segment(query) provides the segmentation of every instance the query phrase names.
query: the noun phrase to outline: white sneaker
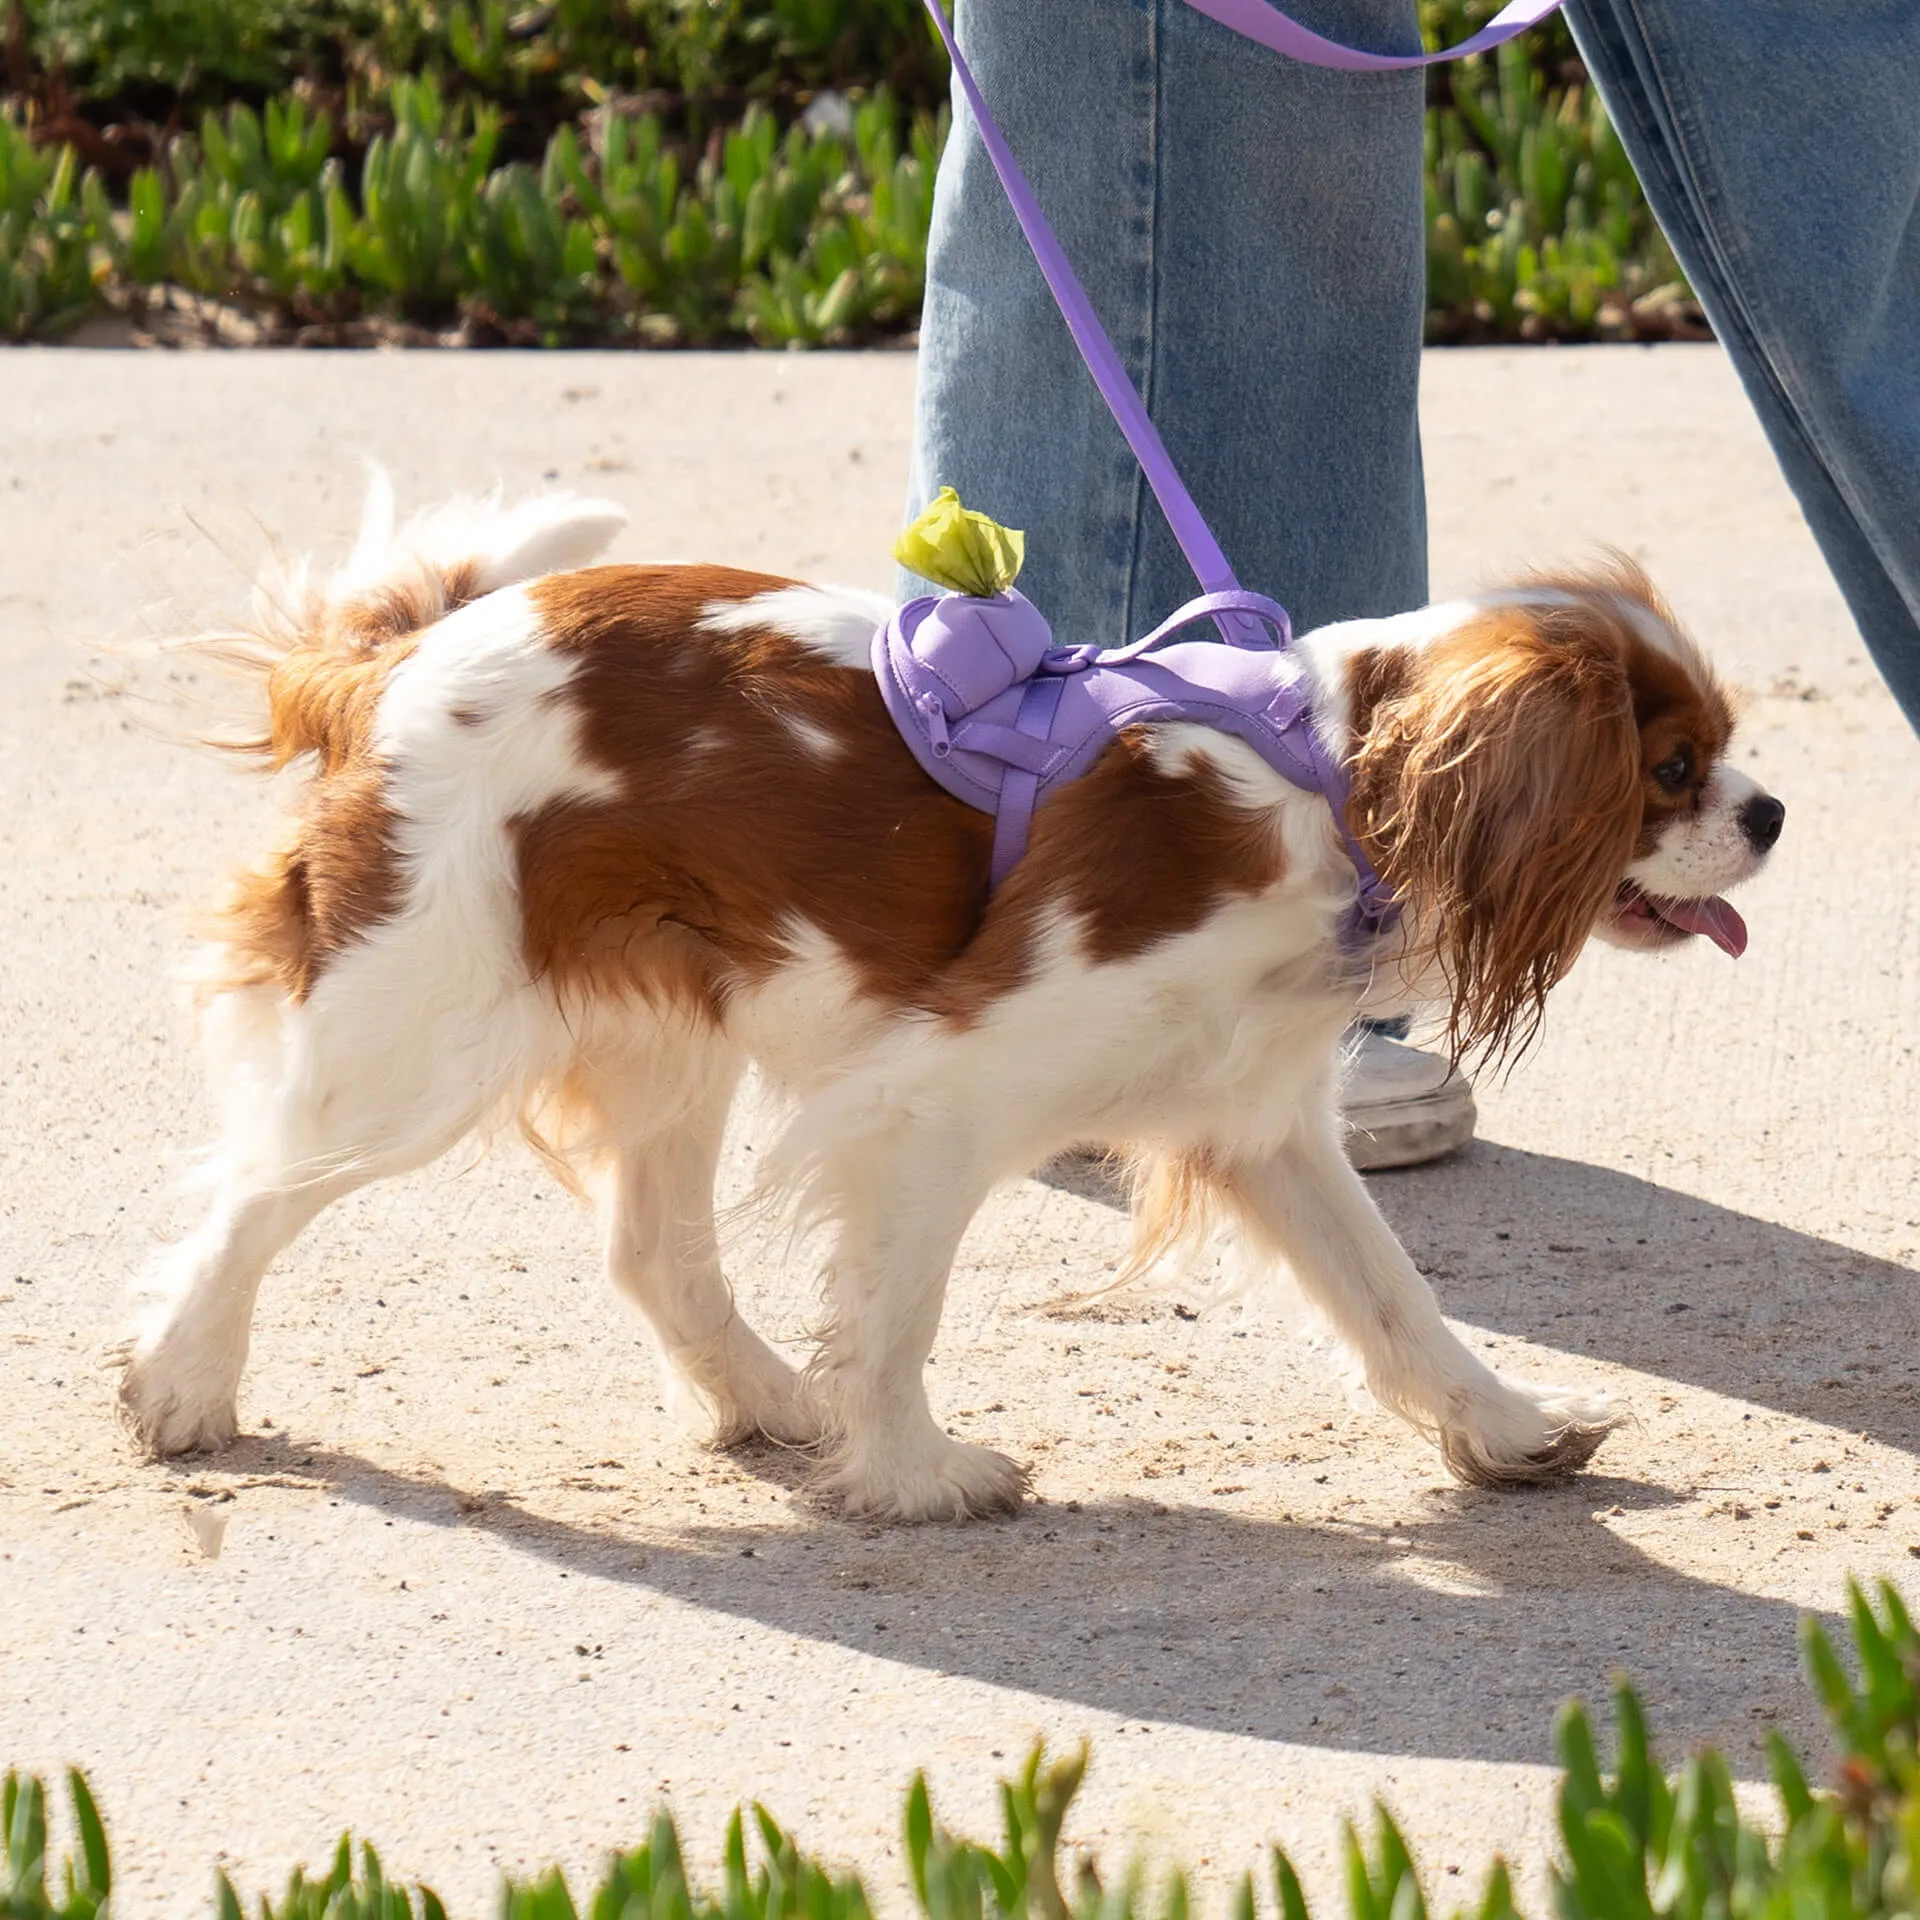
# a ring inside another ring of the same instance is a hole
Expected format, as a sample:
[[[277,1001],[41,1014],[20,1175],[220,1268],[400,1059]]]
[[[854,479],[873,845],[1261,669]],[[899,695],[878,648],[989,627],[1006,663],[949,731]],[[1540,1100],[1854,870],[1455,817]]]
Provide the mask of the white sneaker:
[[[1465,1145],[1473,1136],[1477,1113],[1470,1084],[1443,1056],[1416,1049],[1376,1031],[1364,1030],[1350,1051],[1341,1104],[1349,1129],[1347,1151],[1350,1162],[1362,1171],[1416,1165],[1435,1160]]]

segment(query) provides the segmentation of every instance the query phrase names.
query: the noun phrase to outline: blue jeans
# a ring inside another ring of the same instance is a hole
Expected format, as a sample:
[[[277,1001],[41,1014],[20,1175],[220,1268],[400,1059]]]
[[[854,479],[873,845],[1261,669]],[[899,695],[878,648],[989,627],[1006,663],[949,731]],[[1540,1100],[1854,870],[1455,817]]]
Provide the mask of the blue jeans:
[[[1424,286],[1421,174],[1423,87],[1418,75],[1340,75],[1291,64],[1169,0],[959,0],[961,44],[1183,474],[1244,583],[1281,597],[1301,626],[1407,608],[1425,600],[1425,532],[1416,407]],[[1663,226],[1713,318],[1880,670],[1920,729],[1920,68],[1920,0],[1574,0],[1571,22]],[[962,105],[934,199],[910,505],[916,511],[940,484],[1030,536],[1023,586],[1066,641],[1133,638],[1194,592],[1192,577],[1060,322]],[[1301,0],[1289,10],[1315,30],[1382,51],[1415,45],[1411,0]]]
[[[1920,0],[1573,0],[1567,16],[1655,212],[1726,348],[1873,657],[1913,726],[1920,730]]]

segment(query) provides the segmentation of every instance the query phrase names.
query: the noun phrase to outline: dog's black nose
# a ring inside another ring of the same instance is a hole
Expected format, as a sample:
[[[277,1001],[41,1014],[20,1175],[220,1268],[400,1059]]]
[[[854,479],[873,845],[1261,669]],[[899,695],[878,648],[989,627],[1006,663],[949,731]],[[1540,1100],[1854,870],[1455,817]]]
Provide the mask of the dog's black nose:
[[[1770,795],[1757,795],[1746,803],[1740,813],[1740,824],[1747,839],[1757,853],[1766,853],[1776,844],[1782,830],[1785,809],[1783,803]]]

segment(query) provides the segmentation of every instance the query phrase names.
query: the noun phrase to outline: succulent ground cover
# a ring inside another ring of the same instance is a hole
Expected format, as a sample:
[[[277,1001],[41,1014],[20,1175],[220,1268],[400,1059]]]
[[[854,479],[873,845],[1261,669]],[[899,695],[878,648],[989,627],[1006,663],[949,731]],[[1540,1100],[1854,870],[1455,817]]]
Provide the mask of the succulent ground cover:
[[[944,57],[915,0],[205,0],[0,0],[0,341],[59,337],[91,314],[125,314],[137,336],[261,342],[820,346],[907,335],[919,314],[934,169],[946,128]],[[1563,27],[1554,23],[1491,56],[1434,72],[1428,124],[1429,336],[1436,341],[1669,337],[1701,332],[1701,320]],[[1491,10],[1486,0],[1422,0],[1429,39],[1456,38]]]

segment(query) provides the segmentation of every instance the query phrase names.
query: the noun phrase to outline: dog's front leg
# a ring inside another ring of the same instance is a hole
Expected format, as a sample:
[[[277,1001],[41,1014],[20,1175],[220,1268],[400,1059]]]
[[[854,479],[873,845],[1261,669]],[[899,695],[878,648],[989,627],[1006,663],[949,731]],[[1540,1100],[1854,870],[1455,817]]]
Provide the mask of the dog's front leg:
[[[1582,1468],[1621,1417],[1604,1399],[1506,1380],[1471,1352],[1445,1324],[1433,1295],[1345,1158],[1330,1111],[1306,1116],[1282,1150],[1264,1160],[1228,1166],[1223,1185],[1251,1233],[1281,1258],[1362,1365],[1367,1386],[1377,1399],[1436,1441],[1449,1468],[1467,1483],[1495,1486],[1555,1480]]]
[[[872,1141],[820,1177],[821,1198],[837,1218],[837,1236],[826,1276],[830,1318],[812,1374],[829,1418],[825,1484],[850,1513],[897,1521],[953,1520],[1009,1513],[1019,1507],[1026,1484],[1025,1470],[998,1452],[950,1438],[936,1423],[926,1397],[923,1372],[937,1333],[949,1270],[961,1236],[991,1183],[947,1129],[923,1129],[906,1121],[890,1139]]]

